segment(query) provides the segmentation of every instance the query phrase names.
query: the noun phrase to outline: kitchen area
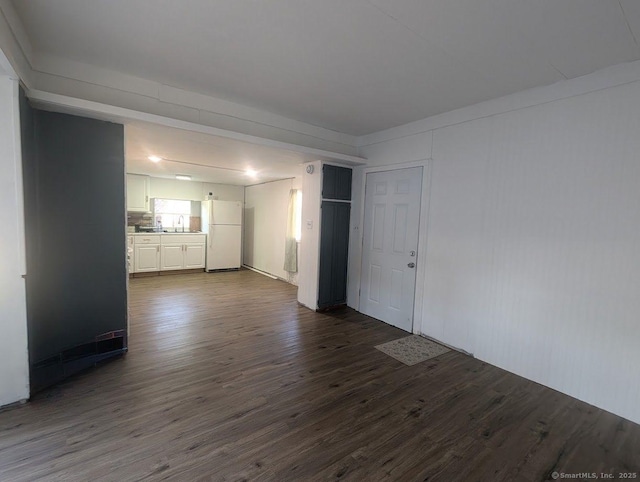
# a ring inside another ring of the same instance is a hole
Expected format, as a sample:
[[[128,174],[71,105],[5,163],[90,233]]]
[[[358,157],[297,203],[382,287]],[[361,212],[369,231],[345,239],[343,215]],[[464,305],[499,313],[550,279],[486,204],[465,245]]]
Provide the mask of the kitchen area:
[[[198,182],[185,179],[171,179],[128,173],[126,185],[127,227],[127,257],[129,276],[134,277],[219,270],[238,269],[242,263],[242,225],[244,194],[243,186]]]
[[[33,107],[24,91],[20,90],[19,102],[25,222],[25,259],[28,324],[28,388],[32,394],[87,368],[127,352],[132,317],[129,303],[144,294],[135,289],[150,280],[131,280],[127,278],[186,273],[166,280],[169,289],[190,286],[189,280],[198,280],[205,271],[236,270],[243,266],[271,278],[297,284],[297,249],[301,239],[301,194],[303,166],[312,155],[209,134],[136,121],[125,124]],[[210,281],[237,279],[235,273],[205,276]]]

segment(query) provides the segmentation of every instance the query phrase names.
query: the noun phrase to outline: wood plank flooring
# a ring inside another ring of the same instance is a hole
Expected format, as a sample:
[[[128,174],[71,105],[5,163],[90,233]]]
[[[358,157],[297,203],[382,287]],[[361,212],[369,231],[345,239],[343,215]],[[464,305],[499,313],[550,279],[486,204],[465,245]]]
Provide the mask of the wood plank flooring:
[[[27,405],[0,412],[0,481],[135,481],[139,480],[292,481],[340,480],[359,481],[532,481],[549,480],[553,471],[601,473],[640,472],[640,426],[454,351],[409,368],[372,347],[405,335],[402,331],[348,309],[320,315],[296,304],[295,287],[248,271],[155,277],[130,280],[130,352],[125,356],[84,373],[38,395]]]

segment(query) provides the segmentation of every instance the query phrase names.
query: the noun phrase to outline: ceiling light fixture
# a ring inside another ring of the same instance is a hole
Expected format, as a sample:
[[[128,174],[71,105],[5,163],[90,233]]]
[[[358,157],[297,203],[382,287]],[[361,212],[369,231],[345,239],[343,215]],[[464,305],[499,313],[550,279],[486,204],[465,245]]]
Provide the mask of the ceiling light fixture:
[[[245,170],[246,175],[250,176],[251,177],[257,177],[257,171],[252,169],[249,169]]]
[[[179,180],[191,180],[191,177],[192,176],[179,174],[174,177]]]
[[[148,159],[153,162],[156,163],[162,160],[162,158],[158,156],[154,155],[150,155],[152,156],[148,156]]]

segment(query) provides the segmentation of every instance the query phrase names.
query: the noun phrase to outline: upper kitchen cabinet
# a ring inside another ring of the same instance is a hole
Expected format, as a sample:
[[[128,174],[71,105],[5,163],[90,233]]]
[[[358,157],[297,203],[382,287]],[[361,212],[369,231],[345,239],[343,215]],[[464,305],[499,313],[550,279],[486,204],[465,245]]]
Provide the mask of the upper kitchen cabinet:
[[[343,200],[351,200],[352,169],[325,164],[323,168],[322,195],[322,199]]]
[[[127,198],[127,211],[132,212],[149,212],[150,210],[149,196],[150,190],[150,181],[148,176],[132,174],[127,174],[127,184],[126,188]]]

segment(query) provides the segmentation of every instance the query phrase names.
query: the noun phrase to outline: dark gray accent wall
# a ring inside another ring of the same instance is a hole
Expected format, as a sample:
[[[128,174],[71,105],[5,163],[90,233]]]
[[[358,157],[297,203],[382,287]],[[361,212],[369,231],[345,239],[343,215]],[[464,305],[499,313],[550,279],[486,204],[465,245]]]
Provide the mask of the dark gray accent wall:
[[[323,180],[322,199],[351,200],[352,174],[352,169],[325,164],[323,167]]]
[[[350,207],[352,180],[352,169],[325,164],[322,173],[322,191],[320,243],[318,309],[324,309],[345,304],[347,300],[347,278]]]
[[[30,107],[23,92],[21,98],[21,115],[27,258],[27,307],[30,362],[32,366],[71,348],[94,342],[98,335],[118,330],[126,330],[127,320],[126,264],[124,130],[122,125],[86,118],[37,110]]]
[[[340,305],[346,303],[348,255],[350,208],[350,203],[328,201],[322,201],[321,208],[320,259],[318,303],[319,309]]]

